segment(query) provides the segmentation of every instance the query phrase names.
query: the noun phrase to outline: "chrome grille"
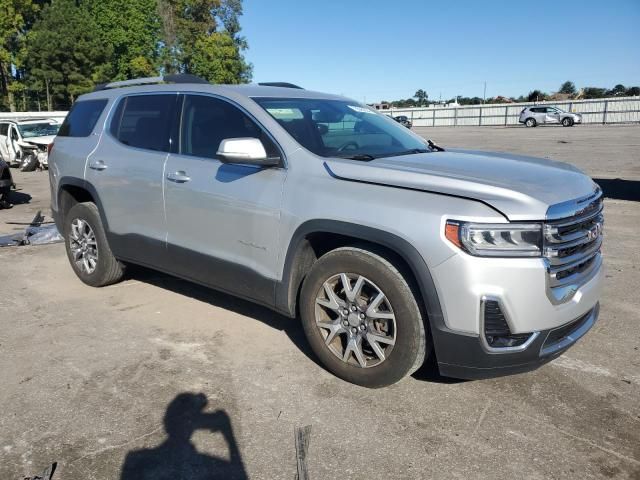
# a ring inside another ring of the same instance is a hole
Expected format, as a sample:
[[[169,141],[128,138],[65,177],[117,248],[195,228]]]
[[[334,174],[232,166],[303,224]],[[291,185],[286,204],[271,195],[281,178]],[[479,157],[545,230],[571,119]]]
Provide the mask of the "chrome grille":
[[[595,195],[585,199],[585,205],[576,210],[572,216],[565,218],[544,222],[544,256],[547,262],[549,287],[554,291],[554,296],[557,301],[566,301],[568,297],[573,295],[579,286],[588,280],[593,272],[598,268],[601,262],[600,253],[603,238],[602,231],[604,222],[602,197],[600,190]]]

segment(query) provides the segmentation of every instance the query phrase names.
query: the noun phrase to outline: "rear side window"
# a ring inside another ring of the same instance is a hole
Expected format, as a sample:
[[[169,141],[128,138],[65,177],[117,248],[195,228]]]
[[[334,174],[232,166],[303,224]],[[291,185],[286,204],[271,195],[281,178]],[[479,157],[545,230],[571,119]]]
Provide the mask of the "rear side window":
[[[177,100],[177,94],[165,94],[163,95],[141,95],[124,97],[120,102],[113,118],[110,129],[111,134],[122,143],[128,146],[150,150],[169,152],[170,134],[174,110]]]
[[[99,99],[97,100],[86,100],[76,102],[65,119],[58,132],[58,136],[67,137],[86,137],[90,135],[107,103],[107,99]]]
[[[180,154],[189,155],[214,159],[222,140],[232,138],[258,138],[262,142],[268,157],[276,157],[280,155],[278,149],[265,132],[246,114],[230,103],[210,96],[194,95],[186,95],[183,107],[180,137]]]

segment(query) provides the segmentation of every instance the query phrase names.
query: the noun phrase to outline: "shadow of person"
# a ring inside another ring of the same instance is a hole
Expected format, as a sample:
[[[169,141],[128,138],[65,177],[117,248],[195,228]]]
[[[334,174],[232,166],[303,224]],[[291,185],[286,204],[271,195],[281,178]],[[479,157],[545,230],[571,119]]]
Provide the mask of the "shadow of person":
[[[208,403],[205,394],[181,393],[170,402],[165,413],[164,424],[168,438],[156,448],[131,451],[127,454],[122,468],[120,480],[174,480],[183,479],[196,480],[229,479],[248,479],[228,414],[223,409],[210,413],[203,412]],[[192,434],[198,430],[207,430],[213,433],[220,432],[223,436],[228,447],[227,458],[207,455],[198,451],[191,441]]]

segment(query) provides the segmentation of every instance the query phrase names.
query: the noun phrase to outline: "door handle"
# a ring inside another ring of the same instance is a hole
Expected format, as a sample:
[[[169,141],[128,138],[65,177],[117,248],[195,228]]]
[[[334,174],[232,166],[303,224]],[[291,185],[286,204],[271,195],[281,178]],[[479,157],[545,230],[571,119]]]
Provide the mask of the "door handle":
[[[98,161],[92,162],[89,164],[89,168],[94,169],[92,170],[102,171],[106,169],[107,169],[107,165],[101,160],[96,160]]]
[[[179,171],[172,173],[168,174],[166,178],[171,181],[178,183],[184,183],[189,181],[192,179],[183,171]]]

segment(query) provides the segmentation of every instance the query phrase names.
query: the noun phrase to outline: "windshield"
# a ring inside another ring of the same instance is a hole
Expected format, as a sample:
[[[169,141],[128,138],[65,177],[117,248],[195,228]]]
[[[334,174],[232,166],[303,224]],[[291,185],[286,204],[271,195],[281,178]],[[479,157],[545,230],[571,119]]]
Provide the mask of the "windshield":
[[[60,126],[58,124],[48,123],[32,123],[26,124],[18,125],[18,128],[23,138],[29,138],[52,135],[56,135]]]
[[[376,158],[425,152],[429,152],[426,142],[392,119],[376,112],[368,107],[353,102],[338,100],[263,98],[254,98],[273,118],[279,122],[292,137],[306,149],[320,156],[350,158],[361,160],[369,160]]]

